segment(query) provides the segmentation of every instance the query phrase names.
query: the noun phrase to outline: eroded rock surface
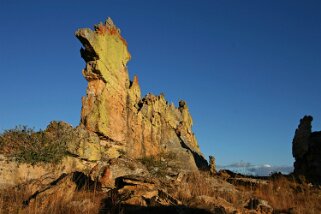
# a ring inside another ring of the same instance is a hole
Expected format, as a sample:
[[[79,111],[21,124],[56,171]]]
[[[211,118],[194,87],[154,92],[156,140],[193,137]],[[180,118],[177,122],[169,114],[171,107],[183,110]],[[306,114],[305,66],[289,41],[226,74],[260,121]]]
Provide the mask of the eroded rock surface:
[[[126,65],[130,58],[126,42],[122,37],[119,29],[115,26],[109,17],[105,23],[96,24],[94,31],[87,28],[77,30],[76,36],[84,46],[81,50],[81,55],[87,64],[82,73],[88,82],[87,92],[86,96],[82,99],[81,123],[90,131],[98,134],[103,144],[108,148],[106,153],[114,159],[124,153],[133,158],[139,158],[151,156],[158,156],[163,154],[172,153],[176,153],[175,164],[182,169],[190,170],[194,170],[198,168],[207,168],[207,162],[204,158],[200,150],[192,129],[193,122],[186,103],[183,101],[179,101],[179,107],[177,108],[172,104],[168,104],[163,95],[157,96],[150,94],[142,98],[137,76],[134,77],[133,81],[130,81]]]
[[[295,159],[294,168],[294,173],[298,175],[303,175],[311,181],[317,183],[321,184],[321,131],[317,132],[312,132],[312,126],[311,124],[313,119],[312,116],[304,116],[300,121],[298,128],[297,127],[293,141],[292,153]]]
[[[66,157],[60,163],[52,164],[43,164],[33,165],[25,163],[18,163],[9,159],[5,158],[0,161],[0,189],[27,183],[34,181],[40,181],[33,184],[34,188],[36,189],[43,185],[51,182],[56,179],[64,173],[70,173],[76,171],[87,171],[91,169],[94,165],[93,163],[76,158],[72,157]]]

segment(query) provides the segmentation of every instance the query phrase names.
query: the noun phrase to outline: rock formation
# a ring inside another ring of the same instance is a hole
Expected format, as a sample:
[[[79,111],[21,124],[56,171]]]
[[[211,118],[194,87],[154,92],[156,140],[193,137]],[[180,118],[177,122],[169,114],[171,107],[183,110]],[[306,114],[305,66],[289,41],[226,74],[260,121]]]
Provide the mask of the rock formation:
[[[217,173],[216,168],[215,157],[213,156],[209,156],[209,169],[211,174],[214,175]]]
[[[321,131],[317,132],[312,132],[312,126],[311,124],[313,119],[312,116],[304,116],[300,121],[299,125],[295,132],[295,137],[294,135],[293,143],[292,152],[295,159],[294,168],[294,173],[298,175],[303,175],[309,180],[316,183],[321,183]]]
[[[86,66],[83,71],[84,76],[88,82],[87,93],[82,100],[81,123],[90,131],[100,136],[100,144],[104,146],[103,150],[108,154],[108,158],[115,158],[123,154],[136,159],[152,156],[158,156],[171,153],[175,154],[175,159],[172,160],[174,165],[182,169],[194,170],[198,168],[207,168],[207,162],[201,153],[192,129],[192,119],[188,109],[187,104],[183,101],[179,101],[179,107],[177,108],[172,104],[168,104],[163,95],[156,96],[149,94],[142,98],[137,76],[134,77],[133,81],[130,81],[126,65],[130,58],[126,42],[122,37],[119,29],[115,26],[109,17],[105,23],[96,24],[94,31],[87,28],[77,30],[76,36],[84,46],[81,50],[81,56],[85,60]]]

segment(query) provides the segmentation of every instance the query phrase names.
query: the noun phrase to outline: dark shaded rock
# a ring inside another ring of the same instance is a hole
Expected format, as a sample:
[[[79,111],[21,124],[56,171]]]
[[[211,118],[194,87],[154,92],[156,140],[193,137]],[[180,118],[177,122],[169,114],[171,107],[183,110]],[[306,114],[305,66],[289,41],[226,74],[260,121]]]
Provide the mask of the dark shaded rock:
[[[303,175],[311,182],[321,184],[321,132],[312,132],[312,126],[311,124],[313,119],[312,116],[304,116],[300,121],[298,128],[296,130],[292,145],[293,145],[292,149],[293,157],[295,158],[294,169],[294,175]]]
[[[300,123],[298,127],[295,132],[295,135],[293,141],[292,153],[294,158],[299,158],[297,159],[303,158],[303,157],[306,153],[308,150],[309,139],[311,134],[312,125],[311,125],[313,118],[310,116],[304,116],[300,121]]]

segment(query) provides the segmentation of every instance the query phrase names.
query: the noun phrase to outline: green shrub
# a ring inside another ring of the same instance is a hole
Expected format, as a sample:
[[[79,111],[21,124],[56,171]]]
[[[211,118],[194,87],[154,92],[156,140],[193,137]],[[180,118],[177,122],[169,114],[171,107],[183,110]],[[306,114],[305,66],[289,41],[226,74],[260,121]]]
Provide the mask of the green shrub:
[[[68,135],[68,133],[64,133],[65,130],[61,129],[55,129],[50,132],[46,131],[41,131],[35,132],[34,129],[29,128],[26,126],[17,126],[13,129],[5,130],[0,136],[0,152],[10,157],[14,157],[16,161],[21,162],[33,164],[42,163],[40,162],[46,163],[57,162],[61,161],[66,154],[66,145],[65,138],[61,136],[65,135],[64,134]]]
[[[1,153],[9,154],[13,152],[14,151],[16,151],[22,146],[23,142],[30,142],[32,137],[35,133],[33,129],[29,128],[26,126],[19,125],[12,129],[6,130],[0,136],[0,149]]]

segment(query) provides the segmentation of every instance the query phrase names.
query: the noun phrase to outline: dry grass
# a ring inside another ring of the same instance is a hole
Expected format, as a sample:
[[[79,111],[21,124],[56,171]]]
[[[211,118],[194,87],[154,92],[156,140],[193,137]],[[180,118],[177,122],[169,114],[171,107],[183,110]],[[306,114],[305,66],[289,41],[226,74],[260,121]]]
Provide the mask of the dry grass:
[[[237,192],[236,189],[224,181],[220,179],[215,178],[211,176],[209,172],[196,172],[188,174],[186,178],[181,182],[180,182],[179,186],[174,194],[178,199],[184,202],[189,203],[196,197],[201,196],[207,196],[215,198],[221,198],[227,202],[232,204],[236,207],[241,207],[244,201],[248,199],[248,196],[249,195]]]
[[[227,191],[224,191],[224,182],[219,178],[212,177],[209,173],[202,172],[198,173],[195,173],[188,175],[187,179],[180,182],[176,192],[173,193],[178,199],[186,203],[190,203],[193,198],[204,195],[216,198],[221,198],[230,203],[236,208],[241,209],[247,200],[254,197],[265,200],[272,206],[277,213],[282,211],[288,213],[291,209],[294,213],[317,214],[321,213],[321,188],[317,186],[313,186],[304,181],[284,176],[278,176],[274,178],[269,178],[267,185],[250,185],[246,186],[240,185],[236,186],[237,191],[228,191],[228,185],[225,187]]]
[[[101,203],[103,199],[106,195],[101,192],[83,191],[75,192],[71,201],[65,201],[63,195],[56,194],[49,202],[49,206],[43,206],[38,202],[36,201],[28,206],[23,207],[23,203],[31,194],[26,190],[19,190],[9,189],[0,192],[0,214],[13,214],[17,213],[22,214],[29,214],[33,213],[42,214],[46,214],[50,213],[55,214],[66,214],[95,213],[99,213],[101,207]]]
[[[298,213],[313,214],[317,214],[321,213],[321,191],[320,187],[314,186],[305,182],[300,182],[293,178],[281,176],[270,180],[269,184],[264,186],[259,187],[252,191],[254,195],[267,201],[275,209],[279,210],[283,210],[294,209]]]
[[[233,207],[239,210],[244,210],[244,204],[249,198],[256,197],[267,201],[274,209],[278,213],[288,213],[292,209],[293,213],[316,214],[321,213],[321,188],[307,183],[301,180],[283,176],[269,178],[268,184],[263,185],[251,186],[237,185],[236,188],[225,181],[221,178],[211,176],[209,173],[203,172],[193,173],[188,174],[168,190],[170,194],[182,201],[184,205],[192,207],[201,207],[207,208],[204,205],[194,201],[198,196],[208,196],[214,199],[215,205],[221,205]],[[27,189],[9,189],[0,192],[0,214],[19,213],[23,214],[32,213],[46,214],[44,213],[63,214],[100,213],[104,209],[107,213],[114,208],[110,204],[106,207],[105,201],[108,196],[103,192],[88,190],[76,191],[70,201],[64,200],[63,194],[57,194],[49,200],[50,206],[41,206],[40,202],[36,201],[23,209],[23,203],[32,193]]]

